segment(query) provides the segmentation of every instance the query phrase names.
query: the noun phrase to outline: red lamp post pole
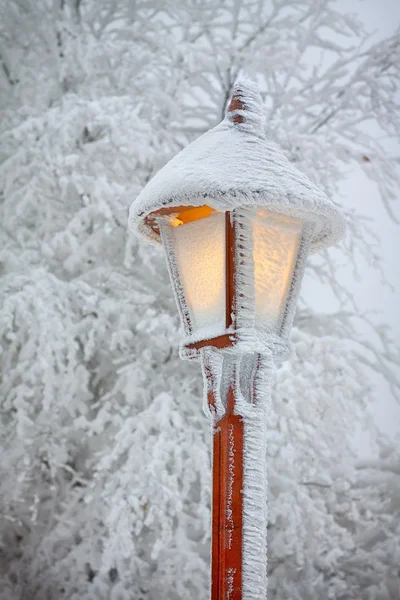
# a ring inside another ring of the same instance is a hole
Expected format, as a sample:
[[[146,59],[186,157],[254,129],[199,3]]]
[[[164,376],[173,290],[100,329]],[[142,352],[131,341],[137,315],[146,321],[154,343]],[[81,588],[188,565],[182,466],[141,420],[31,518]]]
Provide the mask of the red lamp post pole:
[[[242,417],[234,414],[234,391],[232,386],[228,392],[226,414],[214,425],[213,434],[213,493],[212,516],[212,571],[211,594],[212,600],[242,600],[242,565],[243,513],[243,424]]]

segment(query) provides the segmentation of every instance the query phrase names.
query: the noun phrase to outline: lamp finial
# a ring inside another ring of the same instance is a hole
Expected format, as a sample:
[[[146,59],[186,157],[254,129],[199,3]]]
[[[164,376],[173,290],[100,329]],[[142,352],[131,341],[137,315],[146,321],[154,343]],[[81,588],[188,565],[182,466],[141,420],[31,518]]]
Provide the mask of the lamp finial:
[[[254,132],[262,135],[265,117],[264,111],[264,107],[258,87],[256,83],[250,80],[244,79],[239,79],[234,84],[230,101],[227,108],[226,117],[232,124],[241,124]]]

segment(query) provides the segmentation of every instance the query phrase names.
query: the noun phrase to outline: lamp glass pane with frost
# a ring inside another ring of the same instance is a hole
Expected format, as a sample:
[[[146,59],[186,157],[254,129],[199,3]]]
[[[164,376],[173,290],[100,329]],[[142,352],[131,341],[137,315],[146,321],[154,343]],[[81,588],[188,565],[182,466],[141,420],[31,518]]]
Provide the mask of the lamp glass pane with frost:
[[[236,328],[256,329],[267,334],[286,337],[292,321],[291,314],[296,301],[304,263],[309,247],[311,224],[296,218],[276,213],[262,207],[248,207],[223,213],[206,206],[195,208],[183,208],[178,212],[159,216],[156,220],[166,252],[168,265],[183,325],[188,341],[197,342],[215,340],[218,347],[222,336],[231,334],[230,340],[233,344]]]

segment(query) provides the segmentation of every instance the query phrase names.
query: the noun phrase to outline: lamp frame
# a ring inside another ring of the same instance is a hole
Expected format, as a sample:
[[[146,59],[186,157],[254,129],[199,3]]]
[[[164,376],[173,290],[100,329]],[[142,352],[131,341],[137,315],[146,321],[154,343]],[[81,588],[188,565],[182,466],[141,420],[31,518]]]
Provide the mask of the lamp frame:
[[[202,349],[208,347],[220,350],[242,352],[243,332],[245,332],[246,344],[257,328],[256,320],[253,328],[240,327],[242,309],[238,302],[242,293],[239,274],[242,267],[244,246],[240,240],[240,220],[244,216],[240,213],[253,207],[239,207],[225,212],[225,333],[212,337],[196,339],[196,333],[187,304],[178,265],[174,260],[167,259],[168,268],[185,335],[180,347],[181,358],[191,360],[199,360]],[[266,344],[276,358],[283,360],[289,352],[288,337],[293,323],[294,313],[303,277],[306,261],[316,224],[313,218],[303,213],[295,216],[303,223],[300,240],[281,322],[277,332],[269,334]],[[146,224],[152,228],[155,233],[161,236],[162,243],[169,257],[174,256],[174,243],[167,224],[173,217],[182,221],[181,226],[197,220],[198,213],[205,213],[201,218],[206,218],[216,211],[206,204],[198,207],[186,206],[166,207],[151,213],[146,220]],[[288,215],[266,208],[272,214],[283,217]],[[254,339],[254,347],[260,344]]]

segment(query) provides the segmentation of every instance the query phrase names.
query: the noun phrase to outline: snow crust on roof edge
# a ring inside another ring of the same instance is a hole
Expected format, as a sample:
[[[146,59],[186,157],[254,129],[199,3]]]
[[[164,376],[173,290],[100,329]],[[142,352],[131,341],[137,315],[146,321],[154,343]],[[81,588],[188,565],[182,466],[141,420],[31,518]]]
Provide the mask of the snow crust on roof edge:
[[[285,157],[283,153],[266,139],[263,127],[264,111],[257,85],[244,79],[236,84],[233,92],[244,105],[244,110],[236,109],[228,113],[221,123],[198,138],[174,157],[152,178],[132,204],[129,216],[129,226],[140,238],[157,243],[161,240],[146,223],[146,216],[161,208],[179,206],[200,206],[206,204],[219,211],[231,210],[239,206],[262,206],[283,214],[300,217],[311,217],[316,223],[315,233],[310,250],[316,251],[337,243],[343,236],[346,222],[337,206]],[[244,122],[233,122],[234,116],[244,116]]]

